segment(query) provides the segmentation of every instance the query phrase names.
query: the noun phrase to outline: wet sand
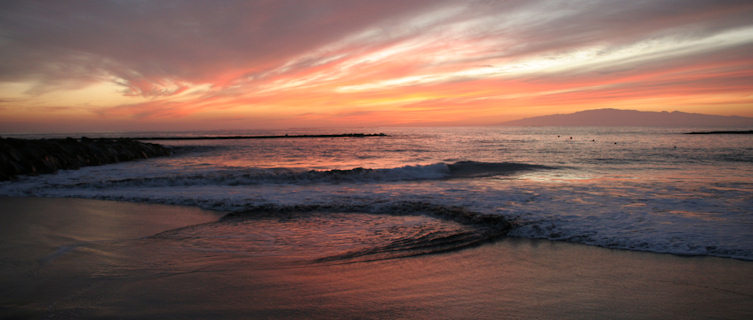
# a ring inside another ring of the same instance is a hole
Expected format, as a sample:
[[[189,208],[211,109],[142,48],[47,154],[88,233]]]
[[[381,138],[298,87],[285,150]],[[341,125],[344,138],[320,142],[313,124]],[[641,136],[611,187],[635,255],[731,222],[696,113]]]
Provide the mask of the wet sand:
[[[294,253],[263,249],[292,234],[257,242],[253,250],[226,250],[233,234],[222,234],[209,242],[192,235],[188,226],[210,226],[221,217],[219,213],[184,207],[73,199],[0,198],[0,318],[114,318],[125,319],[150,318],[195,319],[219,318],[301,318],[522,319],[572,319],[595,318],[624,319],[708,319],[753,319],[753,262],[707,257],[688,257],[613,250],[567,243],[509,238],[473,248],[439,254],[369,262],[337,263],[290,262],[289,255],[318,256],[314,245],[310,252]],[[276,232],[274,225],[268,225],[265,232]]]

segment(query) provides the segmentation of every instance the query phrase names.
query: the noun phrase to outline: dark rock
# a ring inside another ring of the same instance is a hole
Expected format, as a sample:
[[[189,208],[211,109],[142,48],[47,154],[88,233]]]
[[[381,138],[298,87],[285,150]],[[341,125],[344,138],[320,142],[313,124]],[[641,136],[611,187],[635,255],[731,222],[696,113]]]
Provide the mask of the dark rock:
[[[146,141],[163,140],[227,140],[250,139],[280,139],[285,138],[289,139],[294,138],[355,138],[378,137],[386,137],[386,133],[376,133],[372,134],[362,133],[345,133],[343,134],[314,134],[292,135],[287,134],[281,135],[253,136],[175,136],[153,137],[139,137],[138,140]]]
[[[753,130],[741,130],[737,131],[733,130],[727,130],[723,131],[698,131],[688,132],[685,134],[694,134],[696,135],[701,134],[753,134]]]
[[[56,172],[61,169],[77,169],[84,166],[98,165],[170,155],[171,149],[157,144],[145,143],[132,139],[117,139],[101,138],[95,139],[83,137],[79,139],[70,138],[60,139],[28,139],[0,138],[0,181],[12,179],[19,175],[32,175]]]

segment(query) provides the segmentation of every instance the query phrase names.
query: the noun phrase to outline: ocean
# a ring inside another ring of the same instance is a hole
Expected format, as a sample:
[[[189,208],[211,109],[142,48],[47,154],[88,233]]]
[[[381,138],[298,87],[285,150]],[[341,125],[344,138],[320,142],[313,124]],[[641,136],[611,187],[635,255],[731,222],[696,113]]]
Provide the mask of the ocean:
[[[110,133],[89,136],[185,136],[383,133],[387,136],[229,140],[161,140],[156,143],[176,148],[175,156],[60,171],[54,174],[22,177],[15,181],[0,182],[0,196],[71,197],[192,206],[227,213],[223,223],[169,231],[156,236],[184,240],[187,247],[208,252],[230,252],[281,257],[290,262],[369,261],[456,250],[504,237],[544,239],[617,249],[682,255],[709,256],[753,260],[753,135],[685,135],[699,128],[527,127],[450,127],[442,128],[373,128],[249,131]]]

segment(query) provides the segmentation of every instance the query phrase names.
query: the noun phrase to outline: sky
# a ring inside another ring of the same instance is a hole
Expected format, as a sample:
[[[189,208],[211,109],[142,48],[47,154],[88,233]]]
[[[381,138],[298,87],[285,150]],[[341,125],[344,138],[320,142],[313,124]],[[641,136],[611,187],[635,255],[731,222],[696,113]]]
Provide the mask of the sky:
[[[391,0],[135,1],[23,1],[0,1],[0,132],[129,131],[174,130],[259,129],[318,127],[489,125],[527,117],[602,108],[613,108],[649,111],[676,111],[753,117],[753,1],[638,1],[491,1]]]

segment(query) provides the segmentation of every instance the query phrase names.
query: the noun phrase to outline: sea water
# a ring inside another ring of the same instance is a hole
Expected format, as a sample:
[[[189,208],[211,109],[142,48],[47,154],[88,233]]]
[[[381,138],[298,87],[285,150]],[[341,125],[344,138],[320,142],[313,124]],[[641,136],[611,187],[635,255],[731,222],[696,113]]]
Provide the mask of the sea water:
[[[176,136],[333,134],[354,132],[383,133],[387,136],[320,138],[290,138],[235,140],[162,140],[158,143],[176,148],[175,156],[62,171],[55,174],[21,177],[15,181],[0,183],[0,196],[74,197],[185,205],[231,213],[228,219],[243,219],[219,228],[204,228],[200,233],[214,238],[216,243],[196,245],[207,251],[221,243],[222,250],[252,251],[247,243],[271,239],[278,242],[292,239],[323,252],[309,257],[324,261],[331,259],[376,259],[453,250],[502,236],[549,239],[619,249],[688,255],[704,255],[753,260],[753,135],[685,135],[696,128],[554,128],[475,127],[471,128],[434,128],[304,129],[281,131],[258,131],[102,134],[97,136]],[[294,215],[301,220],[282,234],[264,235],[266,218]],[[339,243],[352,243],[339,250],[324,250]],[[453,222],[441,226],[424,216]],[[185,230],[160,237],[185,237]],[[379,216],[405,216],[400,219],[381,219]],[[363,214],[349,219],[350,213]]]

